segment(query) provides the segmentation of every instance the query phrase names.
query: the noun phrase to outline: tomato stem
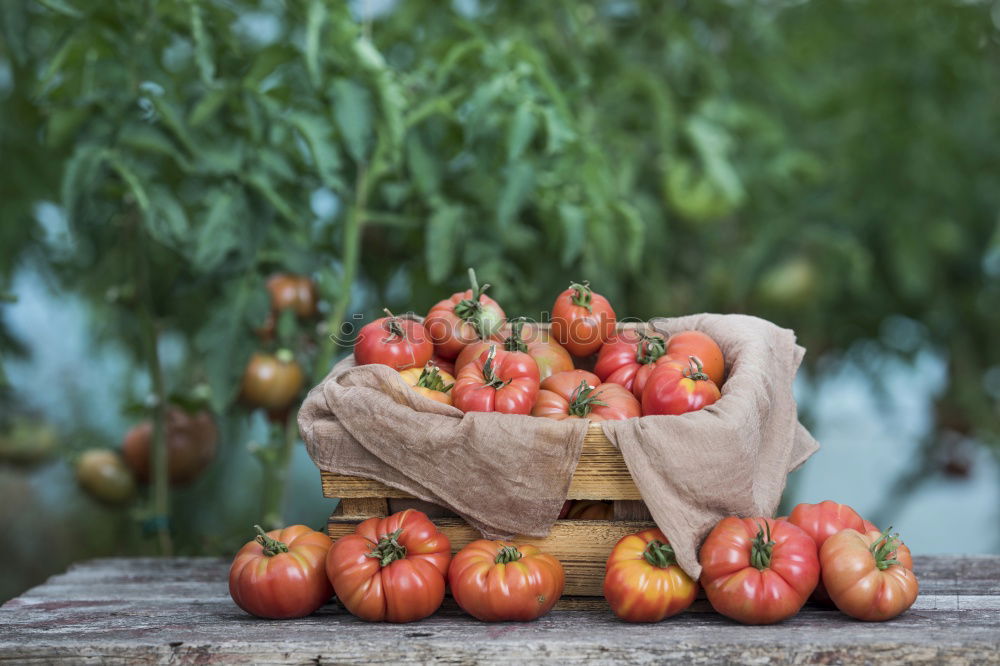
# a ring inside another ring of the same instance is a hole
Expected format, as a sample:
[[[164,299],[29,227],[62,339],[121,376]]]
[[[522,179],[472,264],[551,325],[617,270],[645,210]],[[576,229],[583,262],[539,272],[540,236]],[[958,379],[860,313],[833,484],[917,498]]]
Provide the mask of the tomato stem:
[[[607,403],[597,399],[598,396],[594,393],[597,387],[588,385],[587,380],[582,380],[571,396],[568,413],[573,416],[584,417],[588,416],[594,406],[607,406]]]
[[[760,571],[769,568],[773,550],[775,543],[771,538],[770,523],[765,521],[766,531],[766,541],[764,528],[758,523],[758,531],[751,544],[751,552],[750,561],[752,565]]]
[[[884,570],[893,565],[901,565],[901,563],[897,558],[896,551],[901,544],[898,534],[890,534],[891,526],[881,533],[881,535],[869,548],[875,559],[875,563],[879,570]]]
[[[504,341],[504,349],[508,351],[519,352],[527,352],[528,346],[524,341],[521,332],[526,321],[526,317],[521,316],[510,321],[511,329],[511,333]]]
[[[486,317],[481,299],[490,286],[488,283],[479,286],[474,269],[470,267],[468,271],[471,288],[471,297],[463,299],[454,306],[454,312],[459,318],[473,326],[478,336],[485,341],[495,332],[496,327],[491,318]]]
[[[504,564],[519,560],[523,556],[517,548],[516,546],[502,546],[495,559],[495,563],[499,564],[503,563]]]
[[[388,308],[383,308],[383,312],[387,315],[387,319],[383,326],[383,327],[391,336],[405,339],[405,332],[400,322],[398,317],[393,314]]]
[[[699,358],[695,356],[689,356],[689,367],[683,371],[683,376],[696,381],[705,381],[711,379],[703,370],[703,365]]]
[[[643,332],[639,332],[640,339],[637,346],[636,361],[641,364],[650,364],[655,362],[666,353],[666,342],[663,336],[655,335],[648,335]]]
[[[440,374],[440,369],[432,362],[428,362],[423,369],[417,381],[416,386],[426,388],[433,391],[446,392],[450,391],[454,384],[446,384]]]
[[[487,356],[482,369],[484,385],[489,386],[495,389],[500,389],[507,385],[509,381],[505,381],[496,375],[494,364],[497,348],[495,344],[490,346]]]
[[[589,285],[589,281],[585,281],[581,284],[577,283],[571,283],[569,289],[573,290],[571,297],[572,304],[577,306],[584,307],[590,312],[593,313],[592,302],[592,298],[593,292]]]
[[[677,564],[675,553],[672,547],[669,543],[664,543],[658,540],[652,540],[647,546],[643,554],[644,559],[654,566],[661,568],[666,568]]]
[[[378,543],[366,556],[378,559],[381,567],[387,566],[396,560],[405,558],[407,554],[407,550],[405,546],[399,543],[398,539],[403,532],[403,528],[399,528],[392,533],[387,535],[383,535]]]
[[[283,553],[289,552],[287,544],[271,537],[264,531],[260,525],[253,525],[257,533],[255,539],[263,548],[263,554],[268,557]]]

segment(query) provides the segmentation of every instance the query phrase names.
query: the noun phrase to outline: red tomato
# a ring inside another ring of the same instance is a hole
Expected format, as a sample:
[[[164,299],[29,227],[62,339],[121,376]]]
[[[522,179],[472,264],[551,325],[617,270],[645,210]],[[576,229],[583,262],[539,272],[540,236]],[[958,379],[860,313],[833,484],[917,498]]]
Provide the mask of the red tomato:
[[[787,520],[800,528],[812,537],[819,550],[828,538],[845,529],[853,529],[863,533],[867,531],[865,525],[866,521],[849,506],[828,500],[816,504],[799,503],[792,511]],[[813,598],[820,602],[829,603],[830,599],[821,580],[813,594]]]
[[[618,384],[631,391],[637,398],[641,399],[643,389],[658,360],[666,356],[666,342],[661,335],[648,335],[643,332],[634,330],[625,330],[606,342],[600,349],[594,371],[603,382]]]
[[[167,450],[169,483],[177,485],[188,483],[197,477],[215,458],[218,431],[212,415],[207,411],[188,412],[184,409],[171,407],[168,411],[165,427]],[[122,455],[137,479],[142,483],[148,483],[152,473],[151,453],[153,436],[153,422],[146,420],[131,428],[125,435],[122,448]]]
[[[677,564],[673,550],[663,533],[657,529],[648,529],[623,537],[614,547],[607,561],[603,590],[604,595],[616,616],[630,622],[656,622],[685,610],[694,602],[699,586]]]
[[[912,606],[919,592],[919,584],[912,570],[912,558],[908,548],[895,535],[875,530],[864,534],[848,528],[828,538],[820,551],[823,581],[834,604],[847,615],[863,621],[884,621],[897,616]]]
[[[581,500],[573,502],[565,517],[566,519],[575,520],[612,520],[614,516],[614,508],[612,503],[604,501],[594,500]]]
[[[456,554],[449,568],[448,576],[451,592],[459,606],[469,614],[482,621],[526,621],[533,620],[549,612],[561,596],[564,588],[564,571],[560,562],[553,556],[543,553],[535,546],[480,539],[472,542]]]
[[[424,326],[415,320],[396,317],[386,309],[387,317],[378,319],[364,326],[358,334],[354,347],[354,354],[357,365],[378,363],[387,365],[397,370],[404,370],[408,368],[421,368],[431,359],[433,348]]]
[[[255,526],[259,536],[243,546],[234,559],[229,574],[229,591],[236,604],[245,611],[256,616],[274,619],[294,618],[309,615],[331,598],[333,590],[324,570],[324,561],[332,544],[328,536],[302,525],[296,525],[265,533],[259,526]]]
[[[271,298],[271,304],[273,312],[280,312],[287,309],[292,309],[299,318],[309,318],[317,315],[317,296],[315,283],[307,276],[283,273],[279,273],[271,276],[267,281],[266,286]]]
[[[552,309],[551,318],[551,330],[555,340],[575,356],[581,357],[596,353],[603,343],[614,336],[616,319],[614,311],[606,298],[592,291],[587,281],[582,284],[574,283],[557,297]]]
[[[582,370],[570,370],[554,374],[543,381],[533,410],[531,415],[561,420],[569,418],[585,418],[592,421],[619,420],[641,416],[641,408],[639,402],[623,387],[617,384],[602,384],[595,374]]]
[[[699,360],[703,371],[717,386],[721,386],[724,378],[725,364],[721,350],[712,338],[702,332],[691,330],[672,335],[667,342],[666,356],[687,363],[692,355]]]
[[[468,364],[460,370],[452,392],[453,404],[464,412],[476,411],[495,412],[515,414],[530,414],[539,393],[539,379],[538,368],[534,360],[525,353],[499,350],[497,345],[492,345],[476,362]]]
[[[411,368],[400,372],[401,377],[413,390],[423,396],[448,405],[453,404],[450,392],[454,384],[455,379],[452,375],[439,369],[433,362],[429,362],[424,368]]]
[[[533,358],[538,366],[540,379],[543,380],[555,373],[574,369],[573,360],[569,353],[553,339],[550,332],[540,326],[524,322],[524,318],[517,318],[506,327],[507,337],[497,333],[489,341],[478,341],[464,347],[454,363],[457,371],[480,356],[491,344],[500,343],[505,350],[524,352]]]
[[[746,518],[727,517],[718,523],[706,539],[700,551],[702,568],[701,583],[713,608],[724,615],[745,624],[769,624],[779,622],[796,614],[817,585],[820,567],[815,544],[810,536],[792,523],[765,518]]]
[[[436,355],[432,355],[431,362],[435,364],[440,370],[454,377],[456,373],[455,363],[451,360],[445,359]]]
[[[371,518],[358,525],[354,533],[338,539],[327,554],[326,571],[337,597],[351,613],[367,621],[411,622],[431,615],[442,604],[445,588],[445,578],[451,558],[449,539],[421,512],[411,508],[384,518]]]
[[[698,410],[714,403],[722,396],[715,383],[703,371],[696,357],[692,357],[687,364],[674,361],[657,364],[643,389],[642,398],[642,414],[647,415],[675,415]]]
[[[470,267],[469,272],[472,289],[453,294],[450,298],[440,301],[432,307],[425,318],[424,323],[437,355],[447,359],[455,359],[465,346],[479,340],[486,340],[500,330],[506,316],[502,308],[492,299],[484,294],[490,285],[479,286],[474,272]]]

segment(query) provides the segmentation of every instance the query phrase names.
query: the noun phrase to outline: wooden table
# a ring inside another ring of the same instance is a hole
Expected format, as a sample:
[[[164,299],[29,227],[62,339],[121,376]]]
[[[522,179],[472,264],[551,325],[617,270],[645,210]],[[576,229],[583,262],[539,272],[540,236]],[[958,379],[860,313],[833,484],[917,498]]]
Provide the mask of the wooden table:
[[[482,624],[461,613],[450,600],[434,617],[407,625],[371,624],[358,621],[333,602],[311,617],[290,621],[260,621],[241,612],[229,599],[226,582],[228,562],[213,558],[103,559],[82,563],[0,607],[0,662],[142,663],[147,662],[397,663],[401,662],[504,663],[716,663],[720,661],[858,663],[910,662],[971,664],[1000,663],[1000,557],[991,556],[915,557],[922,591],[914,607],[898,619],[884,623],[857,623],[836,611],[810,606],[783,624],[764,627],[744,627],[717,615],[702,599],[687,613],[655,625],[629,625],[616,620],[601,600],[566,599],[549,615],[533,623]]]

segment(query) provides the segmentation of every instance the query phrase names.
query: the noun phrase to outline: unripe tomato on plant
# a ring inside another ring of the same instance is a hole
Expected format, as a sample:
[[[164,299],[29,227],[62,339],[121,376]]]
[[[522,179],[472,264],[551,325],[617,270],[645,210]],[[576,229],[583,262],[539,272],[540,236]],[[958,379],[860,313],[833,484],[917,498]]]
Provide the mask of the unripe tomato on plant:
[[[826,540],[820,551],[823,582],[832,601],[845,614],[863,621],[882,621],[894,618],[908,609],[914,603],[919,592],[919,584],[913,572],[912,557],[908,548],[899,540],[898,535],[876,530],[863,534],[851,528],[837,533]]]
[[[819,551],[826,540],[841,531],[847,529],[853,529],[866,534],[868,523],[853,509],[847,505],[827,500],[817,504],[800,503],[794,507],[787,520],[807,533],[814,541]],[[814,600],[824,603],[831,603],[821,579],[813,595]]]
[[[385,518],[371,518],[359,524],[353,533],[337,540],[327,555],[326,571],[338,598],[351,613],[367,621],[410,622],[429,616],[439,608],[443,600],[448,566],[451,560],[450,541],[421,511],[408,509]]]
[[[403,381],[419,394],[432,400],[450,405],[453,403],[450,393],[455,381],[454,377],[448,373],[441,370],[431,361],[422,368],[411,368],[400,372]]]
[[[715,383],[702,371],[702,367],[697,358],[692,356],[684,363],[677,361],[658,363],[643,389],[642,400],[642,415],[676,415],[698,410],[714,403],[722,396]]]
[[[566,515],[565,518],[571,520],[612,520],[614,516],[614,508],[611,502],[596,500],[579,500],[573,502]]]
[[[324,570],[325,558],[333,543],[328,536],[302,525],[295,525],[265,533],[258,525],[256,538],[244,545],[235,557],[229,572],[229,591],[235,603],[246,612],[256,616],[273,619],[284,619],[302,617],[312,613],[332,597],[333,590]]]
[[[317,304],[318,298],[315,284],[312,279],[306,276],[287,273],[279,273],[271,276],[265,284],[270,296],[272,310],[279,313],[287,309],[293,310],[298,317],[304,319],[313,317],[318,313]]]
[[[649,529],[623,537],[617,543],[607,561],[603,590],[604,595],[616,616],[630,622],[657,622],[667,617],[675,615],[690,607],[697,595],[698,585],[679,566],[669,542],[659,529]]]
[[[253,354],[246,368],[242,383],[242,398],[247,404],[274,412],[284,410],[292,404],[301,392],[304,384],[304,373],[290,351],[283,349],[272,355],[259,352]]]
[[[582,284],[573,283],[557,297],[552,309],[551,318],[551,329],[555,340],[575,356],[581,357],[590,355],[598,351],[602,345],[614,335],[616,322],[615,313],[607,299],[591,289],[588,281]]]
[[[119,504],[131,499],[135,491],[135,485],[133,477],[120,455],[110,449],[90,449],[83,452],[77,460],[75,467],[76,478],[80,486],[96,499],[109,504]]]
[[[533,359],[525,353],[500,350],[497,345],[492,345],[476,361],[465,366],[459,373],[452,392],[453,404],[464,412],[478,411],[517,414],[530,414],[539,393],[538,367]]]
[[[534,545],[516,545],[502,541],[490,541],[480,539],[472,542],[456,554],[449,567],[448,578],[452,594],[460,607],[475,618],[484,621],[531,621],[549,612],[563,593],[565,577],[561,563],[553,556],[543,553]]]
[[[212,415],[207,410],[200,410],[192,413],[178,407],[170,407],[167,412],[165,427],[169,483],[177,485],[188,483],[197,477],[211,462],[215,456],[218,431]],[[153,435],[153,422],[146,420],[131,428],[125,435],[122,449],[123,457],[137,479],[142,483],[148,483],[152,473],[151,455]]]
[[[480,340],[487,340],[501,329],[506,317],[505,313],[498,303],[484,294],[490,285],[486,284],[479,286],[474,270],[470,268],[469,275],[472,288],[463,292],[458,292],[434,305],[425,317],[424,324],[436,354],[447,359],[455,359],[465,346]]]
[[[394,316],[389,310],[385,309],[387,316],[376,320],[362,327],[355,341],[354,348],[355,361],[359,365],[376,363],[387,365],[397,370],[404,370],[410,368],[421,368],[430,360],[434,350],[424,326],[419,322],[412,319]]]
[[[640,400],[643,389],[657,362],[667,354],[667,342],[662,336],[629,329],[620,332],[610,339],[601,347],[594,370],[595,374],[604,382],[618,384],[630,391]]]
[[[592,421],[619,420],[641,416],[641,406],[630,392],[618,384],[602,384],[595,374],[582,370],[571,370],[553,374],[542,382],[536,403],[531,415],[560,420],[578,418],[588,419]]]
[[[569,353],[555,341],[550,332],[540,326],[528,323],[522,318],[517,318],[508,324],[505,337],[502,333],[495,334],[488,340],[474,342],[464,347],[454,364],[457,371],[480,356],[492,344],[498,343],[507,351],[525,352],[534,359],[538,367],[540,380],[544,381],[548,377],[558,372],[573,370],[573,360]]]

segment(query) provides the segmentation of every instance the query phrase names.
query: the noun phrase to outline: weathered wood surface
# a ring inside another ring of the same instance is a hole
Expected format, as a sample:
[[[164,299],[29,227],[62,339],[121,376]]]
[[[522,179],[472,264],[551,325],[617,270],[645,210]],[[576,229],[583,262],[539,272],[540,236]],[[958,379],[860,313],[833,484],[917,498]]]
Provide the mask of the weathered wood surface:
[[[247,616],[233,605],[226,590],[227,562],[212,558],[106,559],[82,563],[0,607],[0,663],[66,663],[402,663],[656,663],[783,662],[808,663],[1000,663],[1000,556],[916,557],[921,593],[913,609],[891,622],[870,624],[853,621],[836,611],[809,606],[792,619],[771,627],[744,627],[721,617],[701,599],[689,612],[655,625],[629,625],[616,620],[601,601],[565,602],[551,614],[533,623],[484,624],[467,617],[450,603],[432,618],[408,625],[371,624],[358,621],[333,602],[311,617],[290,621],[264,621]]]

